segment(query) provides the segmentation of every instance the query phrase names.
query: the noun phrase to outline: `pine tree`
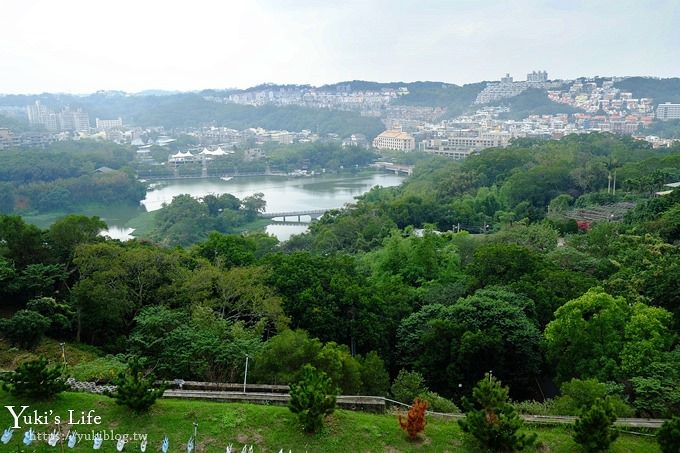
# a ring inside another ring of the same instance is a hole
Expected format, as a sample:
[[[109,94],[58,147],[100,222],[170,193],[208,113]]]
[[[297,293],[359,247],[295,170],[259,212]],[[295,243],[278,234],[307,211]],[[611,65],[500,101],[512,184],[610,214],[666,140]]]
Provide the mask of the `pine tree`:
[[[40,400],[48,399],[60,393],[68,388],[68,384],[66,384],[63,372],[63,367],[58,365],[50,366],[47,358],[41,356],[39,359],[23,363],[13,372],[6,373],[2,378],[3,384],[3,389],[18,397],[26,397],[31,399]]]
[[[336,402],[337,388],[333,384],[330,378],[322,371],[308,364],[303,367],[301,380],[290,385],[290,399],[288,407],[292,412],[297,414],[306,432],[317,432],[323,425],[323,417],[334,412]]]
[[[597,398],[589,410],[584,413],[580,418],[576,420],[574,428],[575,433],[574,438],[575,442],[581,445],[586,452],[598,452],[607,450],[612,442],[618,437],[618,432],[611,429],[616,419],[612,405],[609,401]]]
[[[120,372],[113,382],[116,387],[115,392],[107,392],[106,395],[115,399],[117,404],[126,406],[137,414],[147,412],[154,403],[164,392],[166,386],[155,387],[153,375],[145,374],[138,358],[129,359],[127,369]]]
[[[657,435],[657,440],[660,446],[662,453],[680,453],[680,417],[674,416],[673,418],[664,422]]]
[[[465,410],[465,419],[459,420],[459,424],[464,432],[469,433],[476,439],[483,448],[496,452],[509,452],[521,450],[532,445],[537,437],[535,433],[529,435],[517,433],[524,426],[521,418],[517,415],[509,401],[508,395],[509,391],[507,387],[503,387],[500,382],[488,373],[483,380],[479,381],[473,390],[473,399],[471,403],[467,398],[463,398],[463,406]]]

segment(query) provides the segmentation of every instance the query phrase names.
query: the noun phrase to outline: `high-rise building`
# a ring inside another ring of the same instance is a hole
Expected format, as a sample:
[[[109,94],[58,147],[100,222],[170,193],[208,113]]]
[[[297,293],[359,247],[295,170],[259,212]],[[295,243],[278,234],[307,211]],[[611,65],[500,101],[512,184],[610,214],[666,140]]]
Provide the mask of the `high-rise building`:
[[[532,73],[528,73],[527,76],[527,82],[534,83],[540,83],[545,82],[548,80],[548,76],[547,71],[532,71]]]
[[[90,127],[88,114],[80,109],[74,111],[67,107],[63,109],[60,113],[56,113],[39,102],[41,101],[36,101],[34,105],[27,106],[27,113],[30,124],[35,125],[42,125],[49,131],[53,132],[60,131],[66,131],[89,132]]]

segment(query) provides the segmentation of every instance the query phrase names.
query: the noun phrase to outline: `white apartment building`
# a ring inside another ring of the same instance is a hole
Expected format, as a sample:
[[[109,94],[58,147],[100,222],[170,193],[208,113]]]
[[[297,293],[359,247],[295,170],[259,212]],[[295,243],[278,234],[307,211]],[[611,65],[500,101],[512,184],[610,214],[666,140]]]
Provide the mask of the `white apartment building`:
[[[668,102],[666,103],[658,105],[656,111],[656,118],[660,120],[680,119],[680,104],[673,104]]]
[[[96,129],[101,130],[113,129],[122,128],[123,124],[122,119],[120,117],[116,119],[104,119],[96,118],[95,125],[96,123]]]
[[[487,148],[502,147],[508,146],[511,134],[505,131],[499,132],[483,132],[476,136],[473,136],[454,133],[450,134],[445,138],[439,138],[423,140],[419,144],[419,150],[441,156],[457,159],[463,159],[472,154]]]
[[[387,130],[378,135],[373,141],[373,147],[377,149],[385,149],[394,150],[411,151],[415,150],[415,141],[414,137],[407,133],[399,130]]]

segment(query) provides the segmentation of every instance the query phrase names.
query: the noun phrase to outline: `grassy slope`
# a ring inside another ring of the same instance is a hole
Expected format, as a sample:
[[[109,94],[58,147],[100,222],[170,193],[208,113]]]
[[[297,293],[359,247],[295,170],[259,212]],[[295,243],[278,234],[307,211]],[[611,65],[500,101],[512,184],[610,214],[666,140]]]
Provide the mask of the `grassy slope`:
[[[75,414],[93,409],[96,415],[101,416],[101,424],[79,429],[81,433],[104,430],[116,433],[143,433],[149,436],[149,452],[160,452],[160,443],[166,434],[170,440],[170,452],[186,451],[185,444],[192,433],[194,420],[198,423],[198,452],[224,452],[226,445],[232,443],[240,450],[244,443],[256,445],[255,452],[277,452],[282,448],[296,452],[408,452],[412,451],[439,452],[473,451],[463,437],[456,423],[448,420],[430,419],[424,433],[418,441],[410,442],[399,428],[394,415],[376,415],[340,410],[328,419],[326,426],[320,434],[309,435],[302,432],[295,416],[284,407],[168,400],[160,400],[146,416],[132,417],[124,407],[117,406],[108,397],[78,393],[66,393],[49,402],[32,404],[26,401],[21,401],[0,390],[0,405],[30,405],[30,411],[54,411],[52,417],[59,415],[66,421],[69,408],[75,410]],[[552,452],[572,452],[577,450],[568,428],[538,428],[540,447],[531,451]],[[653,438],[622,435],[616,442],[611,452],[659,452]],[[43,442],[30,447],[25,451],[38,453],[57,451]],[[0,427],[10,426],[12,420],[8,411],[0,411]],[[92,441],[77,445],[73,453],[92,451]],[[115,452],[115,442],[105,442],[99,452]],[[139,441],[131,441],[123,451],[139,451]],[[15,433],[12,443],[15,449],[23,435],[23,430]],[[47,432],[52,427],[36,426],[36,432]]]
[[[4,340],[0,339],[0,371],[7,370],[13,370],[23,362],[36,359],[41,356],[48,358],[51,362],[58,363],[62,360],[62,353],[59,341],[48,338],[43,338],[36,348],[32,351],[10,347],[9,343]],[[98,351],[91,347],[72,343],[65,343],[65,353],[68,364],[75,365],[81,362],[89,362],[101,355]]]
[[[132,203],[124,203],[120,204],[91,204],[79,206],[73,210],[72,214],[91,216],[98,216],[107,223],[122,225],[132,219],[146,215],[149,215],[141,207]],[[38,214],[21,214],[24,221],[35,225],[42,229],[46,229],[59,218],[70,214],[65,212],[49,212]]]

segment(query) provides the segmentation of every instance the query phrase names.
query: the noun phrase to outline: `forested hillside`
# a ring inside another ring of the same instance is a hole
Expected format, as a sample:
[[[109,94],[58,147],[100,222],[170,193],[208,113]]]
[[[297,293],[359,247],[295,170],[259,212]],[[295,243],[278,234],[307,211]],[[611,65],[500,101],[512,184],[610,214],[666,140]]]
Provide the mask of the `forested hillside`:
[[[27,212],[48,212],[53,211],[68,212],[87,203],[99,203],[103,204],[124,203],[138,204],[145,194],[145,185],[137,181],[132,167],[135,151],[129,148],[111,143],[106,143],[83,140],[79,141],[57,142],[44,149],[9,149],[2,152],[3,164],[0,168],[0,213]]]
[[[648,77],[628,77],[616,83],[615,86],[621,90],[633,93],[633,97],[640,97],[653,98],[656,104],[667,102],[676,103],[680,103],[680,78],[671,78],[663,79]]]
[[[3,312],[13,314],[0,322],[5,344],[30,349],[44,336],[90,344],[107,356],[89,370],[91,375],[104,375],[129,355],[139,356],[163,378],[242,382],[245,353],[252,358],[249,381],[281,384],[297,379],[302,365],[309,362],[326,371],[345,394],[387,394],[400,369],[416,383],[414,391],[443,406],[442,396],[458,402],[489,371],[508,385],[514,400],[544,400],[561,388],[563,395],[540,406],[545,411],[574,414],[594,395],[616,399],[619,414],[666,417],[680,410],[680,310],[677,277],[680,272],[680,192],[654,197],[664,184],[680,180],[680,149],[654,150],[644,143],[599,133],[546,142],[521,141],[506,149],[489,149],[464,161],[433,160],[419,163],[414,175],[398,188],[375,188],[346,209],[329,212],[305,234],[280,244],[263,234],[227,235],[216,233],[188,248],[167,248],[145,241],[117,242],[96,237],[99,219],[69,216],[43,231],[14,216],[0,216],[0,298]],[[625,201],[628,211],[599,221],[577,221],[579,213]]]

